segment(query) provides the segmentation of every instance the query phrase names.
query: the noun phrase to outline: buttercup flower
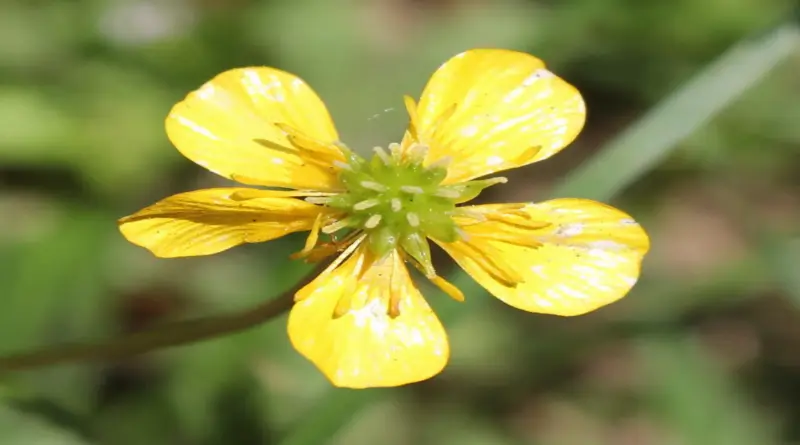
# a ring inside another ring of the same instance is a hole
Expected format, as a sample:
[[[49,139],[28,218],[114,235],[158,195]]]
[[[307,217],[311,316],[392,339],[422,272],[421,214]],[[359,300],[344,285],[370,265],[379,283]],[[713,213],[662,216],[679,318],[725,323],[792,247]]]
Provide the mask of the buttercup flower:
[[[404,98],[411,122],[401,142],[375,148],[369,161],[342,144],[323,102],[302,79],[283,71],[266,67],[234,69],[218,75],[173,107],[166,121],[167,135],[183,155],[214,173],[243,184],[272,187],[268,190],[238,187],[209,189],[174,195],[119,221],[125,238],[161,257],[208,255],[242,244],[268,241],[296,231],[311,231],[304,248],[294,256],[314,262],[338,254],[329,267],[296,294],[287,330],[293,346],[319,368],[334,385],[353,388],[395,386],[427,379],[442,371],[450,352],[444,329],[410,277],[406,264],[412,265],[454,299],[465,299],[460,291],[437,274],[431,260],[430,241],[444,249],[475,280],[501,301],[525,311],[570,316],[589,312],[623,297],[636,282],[649,242],[645,231],[628,215],[607,205],[584,199],[558,199],[536,203],[463,205],[489,186],[507,181],[503,178],[476,179],[549,158],[575,139],[586,120],[584,102],[576,89],[546,69],[540,60],[528,54],[505,50],[475,49],[454,56],[435,71],[418,101]]]

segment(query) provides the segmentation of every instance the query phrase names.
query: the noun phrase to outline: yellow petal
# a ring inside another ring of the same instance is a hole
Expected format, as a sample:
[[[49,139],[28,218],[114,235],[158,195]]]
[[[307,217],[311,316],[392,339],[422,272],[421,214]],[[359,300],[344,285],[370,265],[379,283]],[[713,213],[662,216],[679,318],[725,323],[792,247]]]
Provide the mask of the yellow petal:
[[[572,86],[546,69],[542,61],[528,54],[506,50],[476,49],[459,54],[447,61],[434,73],[424,90],[415,112],[410,109],[416,128],[408,133],[407,140],[416,132],[419,142],[430,146],[427,165],[447,156],[452,158],[446,182],[453,183],[528,164],[550,157],[576,138],[585,121],[585,106],[579,92]]]
[[[454,243],[439,243],[473,278],[495,296],[510,305],[526,311],[566,316],[584,314],[622,298],[636,282],[640,271],[640,264],[649,247],[649,240],[643,229],[628,215],[614,208],[594,201],[579,199],[558,199],[535,204],[528,204],[512,207],[501,205],[472,206],[466,208],[475,216],[455,218],[468,238]],[[496,267],[502,267],[506,276],[515,277],[510,282],[495,271]]]
[[[443,327],[412,281],[399,254],[395,251],[377,261],[365,246],[360,246],[353,255],[337,267],[333,266],[296,294],[297,301],[289,316],[288,331],[292,343],[297,350],[315,364],[335,386],[356,388],[397,386],[427,379],[439,373],[445,365],[449,356],[448,342]]]
[[[268,241],[296,231],[309,230],[323,208],[298,199],[282,197],[280,192],[238,188],[220,188],[195,191],[174,195],[119,221],[119,226],[122,233],[130,242],[143,247],[160,257],[176,257],[206,255],[220,252],[240,244]]]
[[[327,191],[339,189],[333,160],[344,160],[340,152],[331,144],[339,138],[325,105],[310,87],[298,77],[276,69],[264,67],[230,69],[213,78],[173,107],[166,121],[166,127],[169,138],[181,153],[198,164],[224,177],[248,184]]]

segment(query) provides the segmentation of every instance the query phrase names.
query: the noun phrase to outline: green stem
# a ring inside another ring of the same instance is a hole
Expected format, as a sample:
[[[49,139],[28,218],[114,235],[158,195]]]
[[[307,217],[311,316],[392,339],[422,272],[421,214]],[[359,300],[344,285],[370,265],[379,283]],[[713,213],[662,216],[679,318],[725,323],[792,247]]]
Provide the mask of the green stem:
[[[0,357],[0,373],[25,370],[81,361],[102,362],[114,361],[159,349],[186,344],[239,332],[259,325],[286,312],[292,307],[294,294],[309,282],[326,267],[328,263],[321,263],[291,289],[280,296],[247,310],[226,315],[212,316],[166,324],[152,329],[122,336],[103,343],[78,343],[64,344]]]

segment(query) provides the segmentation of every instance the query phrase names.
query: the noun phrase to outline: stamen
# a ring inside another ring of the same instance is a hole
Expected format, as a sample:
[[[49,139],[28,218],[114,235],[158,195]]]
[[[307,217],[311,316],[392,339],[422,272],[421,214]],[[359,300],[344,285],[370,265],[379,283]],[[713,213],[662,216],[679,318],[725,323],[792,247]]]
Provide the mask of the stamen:
[[[522,247],[533,248],[533,249],[541,247],[543,243],[532,236],[524,236],[494,231],[490,233],[473,233],[473,235],[480,238],[509,244]]]
[[[337,250],[342,251],[359,237],[362,236],[362,232],[358,231],[353,231],[348,233],[340,240],[334,240],[333,242],[338,246]],[[332,235],[332,238],[335,238],[335,235]]]
[[[414,186],[404,185],[400,187],[401,192],[402,191],[411,194],[422,194],[424,193],[424,189],[418,186]]]
[[[372,229],[378,226],[382,218],[383,217],[379,214],[374,214],[369,217],[366,222],[365,221],[364,227],[368,229]]]
[[[456,301],[461,302],[465,301],[465,296],[456,286],[436,274],[435,270],[432,269],[426,270],[426,268],[415,259],[406,254],[403,258],[410,263],[435,285],[441,290]]]
[[[448,186],[453,189],[459,191],[460,195],[457,201],[459,203],[470,201],[479,195],[482,191],[491,186],[498,184],[507,182],[507,178],[503,177],[496,177],[483,180],[476,180]]]
[[[475,220],[475,223],[479,223],[486,222],[487,218],[485,214],[478,211],[465,208],[457,208],[455,211],[457,216],[463,216]]]
[[[490,253],[469,243],[463,243],[453,243],[452,246],[456,248],[461,247],[459,254],[473,259],[478,266],[503,285],[507,287],[513,288],[524,280],[515,269],[511,265],[506,262],[503,256]]]
[[[324,169],[329,169],[332,163],[338,157],[333,144],[329,147],[320,145],[316,150],[312,146],[298,145],[308,143],[296,140],[288,136],[290,144],[286,145],[279,144],[258,138],[252,139],[252,141],[270,150],[289,151],[298,156],[294,161],[287,159],[282,160],[288,162],[312,164]],[[264,178],[254,178],[233,173],[228,177],[236,182],[249,183],[262,183]],[[310,145],[314,142],[308,142]]]
[[[452,162],[453,158],[450,156],[444,156],[429,165],[428,168],[442,168],[447,169],[450,165]]]
[[[377,199],[373,198],[372,199],[368,199],[357,203],[353,206],[353,209],[357,211],[365,210],[369,208],[373,207],[379,204],[381,202]]]
[[[331,255],[337,251],[337,246],[331,243],[323,243],[308,251],[303,250],[290,254],[289,257],[292,260],[304,259],[306,263],[315,263]]]
[[[346,287],[342,290],[339,298],[334,308],[332,315],[332,319],[338,319],[345,315],[350,311],[355,292],[355,283],[351,282],[347,282]]]
[[[354,303],[358,303],[361,299],[357,293],[355,292],[360,281],[366,271],[366,267],[380,267],[379,261],[370,265],[366,255],[360,255],[357,259],[356,264],[352,272],[356,280],[346,280],[344,286],[341,290],[340,295],[335,307],[332,315],[335,320],[353,311],[354,307]],[[376,303],[381,304],[378,299],[368,300],[362,303],[361,309],[366,310],[372,313]],[[365,238],[362,235],[358,242]],[[341,255],[345,256],[347,253]]]
[[[514,203],[512,204],[496,204],[491,206],[491,210],[487,211],[484,214],[488,219],[493,220],[503,221],[507,219],[507,216],[511,215],[519,217],[523,219],[530,220],[531,216],[523,210],[529,205],[525,203]]]
[[[489,215],[489,220],[494,221],[509,225],[514,227],[526,230],[538,230],[550,227],[552,223],[544,221],[533,220],[530,215],[526,215],[526,217],[519,217],[515,219],[510,216],[512,215]]]
[[[378,146],[377,146],[372,149],[385,165],[390,165],[392,161],[389,155],[382,147]]]
[[[343,142],[339,141],[333,141],[333,146],[337,148],[342,155],[347,159],[349,159],[353,153],[351,149]]]
[[[322,205],[326,205],[332,201],[334,199],[331,197],[307,197],[303,200],[312,204]]]
[[[340,254],[319,276],[324,276],[330,274],[334,270],[339,267],[342,263],[350,257],[358,246],[362,243],[365,238],[365,235],[361,235]],[[299,292],[295,294],[295,302],[299,302],[313,294],[310,292],[306,293],[299,298],[298,297],[302,295]]]
[[[335,193],[304,190],[272,190],[250,189],[240,189],[229,195],[229,198],[236,201],[241,201],[269,197],[330,197],[335,195]]]
[[[429,150],[429,146],[419,143],[413,143],[407,150],[408,156],[412,161],[416,160],[421,161],[426,157]]]
[[[300,150],[304,150],[312,153],[325,155],[329,156],[335,152],[331,143],[318,140],[295,128],[287,124],[279,122],[275,122],[274,125],[280,129],[287,137],[290,143]]]
[[[454,103],[446,109],[435,119],[433,124],[430,128],[435,128],[439,131],[443,131],[444,125],[442,124],[452,117],[458,107],[458,103]]]
[[[403,259],[407,262],[411,264],[422,274],[427,278],[431,278],[437,276],[436,272],[432,264],[429,263],[426,265],[421,264],[418,260],[406,252],[402,252],[403,254]]]
[[[393,142],[388,145],[392,158],[396,161],[400,160],[402,156],[402,152],[401,147],[399,143]]]
[[[417,227],[420,225],[420,221],[419,217],[416,213],[412,212],[406,213],[406,217],[409,223],[412,227]]]
[[[398,198],[392,198],[390,202],[391,202],[391,209],[395,212],[399,212],[402,208],[402,203],[400,199]]]
[[[308,263],[315,263],[329,257],[335,253],[344,251],[352,243],[358,238],[364,235],[362,231],[350,231],[345,237],[340,240],[333,239],[332,242],[327,242],[319,244],[309,251],[307,252],[302,251],[291,254],[290,259],[294,260],[303,259]],[[331,234],[332,239],[336,237]]]
[[[382,184],[372,181],[361,181],[360,184],[362,187],[373,190],[373,191],[384,192],[388,190],[388,189],[389,188]]]
[[[334,166],[342,170],[346,170],[351,172],[354,171],[353,167],[349,164],[342,161],[336,160],[334,160],[333,163]]]
[[[330,224],[327,225],[322,228],[321,231],[326,234],[330,234],[347,227],[351,224],[351,222],[348,217],[343,219],[339,219]]]
[[[461,194],[457,191],[452,189],[446,188],[439,188],[435,191],[434,195],[439,197],[451,199],[459,198]]]
[[[523,164],[527,162],[531,159],[535,157],[537,153],[541,151],[543,147],[540,145],[538,146],[534,146],[526,148],[522,153],[515,158],[514,164]]]
[[[365,239],[366,235],[362,235],[353,241],[353,243],[345,249],[341,255],[335,260],[331,264],[328,269],[332,270],[340,265],[344,260],[348,258],[361,243]]]
[[[418,140],[418,122],[419,120],[417,112],[417,106],[415,100],[411,97],[405,94],[404,98],[404,102],[407,111],[409,115],[409,123],[408,127],[407,132],[413,139]]]
[[[304,247],[299,254],[303,255],[311,251],[317,243],[319,236],[320,228],[322,220],[322,214],[320,213],[316,218],[314,222],[310,232],[306,240]]]
[[[393,289],[389,296],[388,303],[388,314],[390,318],[394,319],[400,315],[400,302],[403,295],[398,291]]]
[[[429,280],[450,297],[459,302],[464,302],[465,298],[464,294],[457,287],[440,276],[437,275],[432,277],[428,277]]]

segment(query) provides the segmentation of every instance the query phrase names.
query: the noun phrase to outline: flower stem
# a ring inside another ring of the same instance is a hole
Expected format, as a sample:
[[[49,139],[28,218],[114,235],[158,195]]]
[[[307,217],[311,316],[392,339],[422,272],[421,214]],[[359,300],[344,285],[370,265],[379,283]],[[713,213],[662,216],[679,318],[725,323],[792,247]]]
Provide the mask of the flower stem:
[[[242,331],[259,325],[288,311],[293,305],[294,294],[314,278],[327,266],[327,262],[322,262],[292,288],[280,296],[243,311],[225,315],[211,316],[165,324],[150,330],[124,335],[103,343],[69,343],[0,357],[0,374],[82,361],[87,362],[110,362],[168,347],[177,346],[218,337]]]

